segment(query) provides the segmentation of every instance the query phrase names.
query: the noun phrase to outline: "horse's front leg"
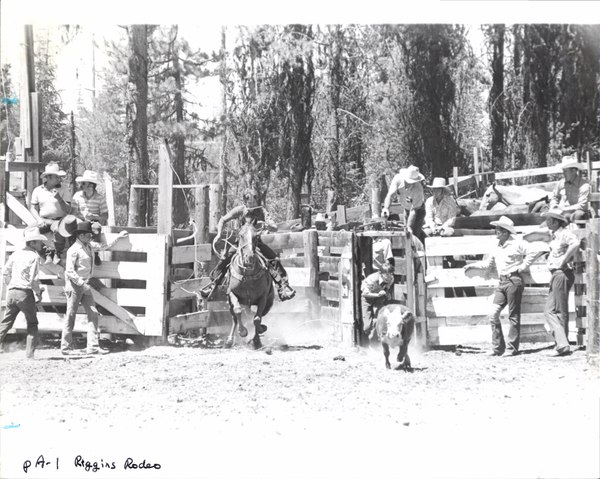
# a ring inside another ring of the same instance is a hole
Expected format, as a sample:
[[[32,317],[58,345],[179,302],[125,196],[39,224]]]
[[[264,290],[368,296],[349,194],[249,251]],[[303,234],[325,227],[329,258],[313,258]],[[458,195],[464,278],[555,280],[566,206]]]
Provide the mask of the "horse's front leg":
[[[254,348],[259,349],[262,345],[259,335],[267,331],[267,326],[262,324],[262,315],[266,305],[267,297],[265,296],[258,301],[257,306],[257,310],[253,320],[255,331],[253,339]]]
[[[242,337],[244,337],[248,334],[247,329],[243,326],[242,315],[242,309],[238,299],[233,293],[229,293],[229,304],[233,322],[229,337],[226,339],[225,347],[230,347],[233,345],[235,332],[239,326],[239,332]]]

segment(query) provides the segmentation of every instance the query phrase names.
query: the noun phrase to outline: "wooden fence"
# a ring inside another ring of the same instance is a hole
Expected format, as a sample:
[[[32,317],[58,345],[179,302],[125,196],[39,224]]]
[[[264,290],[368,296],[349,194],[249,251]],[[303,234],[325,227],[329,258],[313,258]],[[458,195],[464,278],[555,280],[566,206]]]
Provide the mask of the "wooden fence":
[[[439,237],[427,238],[425,243],[427,263],[427,315],[429,344],[436,345],[458,344],[472,342],[489,342],[491,333],[488,317],[495,288],[498,284],[498,274],[493,270],[470,270],[466,272],[461,268],[445,268],[448,263],[443,259],[460,255],[468,260],[480,259],[492,250],[497,241],[491,230],[489,235],[468,236],[443,238]],[[548,253],[548,244],[541,242],[535,242],[530,245],[541,254],[523,276],[525,285],[521,311],[521,331],[522,341],[553,341],[544,326],[545,321],[543,313],[547,295],[550,275],[544,253]],[[576,275],[575,284],[570,294],[569,307],[571,313],[570,330],[571,339],[582,345],[587,324],[587,285],[591,281],[586,276],[586,251],[579,249],[574,261]],[[585,229],[572,230],[581,239],[589,238],[594,227],[598,228],[596,219]],[[470,288],[471,297],[457,297],[456,288]],[[508,326],[507,311],[503,310],[502,324]],[[597,262],[597,258],[590,257],[587,262]]]

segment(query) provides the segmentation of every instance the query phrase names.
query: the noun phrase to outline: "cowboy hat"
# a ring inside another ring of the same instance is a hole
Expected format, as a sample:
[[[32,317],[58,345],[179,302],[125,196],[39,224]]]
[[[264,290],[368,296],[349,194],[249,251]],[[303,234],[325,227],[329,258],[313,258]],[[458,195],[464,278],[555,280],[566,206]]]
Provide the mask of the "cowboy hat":
[[[67,175],[66,171],[62,171],[57,163],[50,163],[45,166],[45,169],[43,173],[41,173],[41,177],[51,174],[63,177]]]
[[[551,217],[557,220],[562,221],[565,225],[569,224],[569,220],[563,215],[563,210],[557,207],[553,207],[555,208],[552,208],[548,211],[541,214],[542,217]]]
[[[40,233],[39,227],[27,227],[23,232],[23,242],[26,243],[30,241],[42,241],[47,242],[48,238]]]
[[[576,168],[580,170],[584,168],[584,166],[582,163],[578,162],[576,156],[572,155],[574,156],[567,156],[563,157],[561,162],[559,166],[560,166],[561,169],[572,168]]]
[[[425,178],[419,171],[418,167],[411,165],[407,168],[400,169],[400,172],[404,180],[408,183],[416,183],[424,180]]]
[[[97,185],[98,185],[100,181],[98,177],[98,173],[94,171],[90,170],[85,170],[82,176],[77,177],[75,181],[78,183],[85,182],[93,183]]]
[[[509,218],[505,216],[501,216],[499,220],[495,221],[492,221],[490,224],[504,229],[508,231],[513,234],[516,234],[516,230],[515,230],[513,221]]]
[[[60,220],[57,227],[57,232],[62,236],[66,238],[71,236],[75,231],[77,227],[77,217],[73,215],[67,215]]]
[[[77,225],[75,230],[74,230],[73,234],[77,235],[81,233],[93,233],[92,227],[92,223],[89,221],[77,221]]]
[[[430,186],[431,189],[443,189],[447,192],[451,191],[450,187],[446,184],[446,179],[444,178],[443,178],[438,177],[434,178],[431,185]]]

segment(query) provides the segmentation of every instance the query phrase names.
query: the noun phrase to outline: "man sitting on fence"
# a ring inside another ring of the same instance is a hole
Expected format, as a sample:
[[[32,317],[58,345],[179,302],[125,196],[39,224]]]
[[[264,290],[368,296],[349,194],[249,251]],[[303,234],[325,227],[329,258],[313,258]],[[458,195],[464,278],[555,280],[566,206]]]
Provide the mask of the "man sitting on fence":
[[[253,189],[247,189],[243,197],[245,204],[236,207],[220,219],[217,228],[217,234],[213,242],[214,245],[221,239],[224,225],[233,219],[242,218],[245,223],[256,226],[259,222],[263,222],[267,228],[277,230],[276,226],[266,215],[263,207],[259,205],[259,196],[257,191]],[[259,236],[257,248],[268,261],[269,271],[277,287],[280,300],[285,301],[293,298],[296,293],[289,285],[287,273],[279,260],[277,255],[271,248],[264,244]],[[210,274],[211,282],[199,291],[204,298],[210,298],[216,287],[221,284],[225,276],[232,258],[236,252],[232,244],[225,252],[222,258]]]
[[[567,156],[562,159],[560,166],[563,171],[564,179],[560,180],[553,191],[550,203],[550,208],[560,208],[563,212],[564,217],[571,222],[579,220],[584,220],[589,219],[589,198],[591,190],[590,184],[582,178],[579,172],[584,168],[583,164],[578,162],[576,156]]]
[[[512,220],[503,215],[498,221],[492,221],[490,224],[496,227],[495,232],[498,242],[488,259],[465,265],[463,268],[465,272],[470,269],[489,269],[495,266],[499,277],[499,284],[494,295],[491,313],[489,317],[492,329],[492,338],[493,348],[487,355],[492,356],[501,356],[506,352],[505,356],[513,356],[519,354],[521,307],[521,301],[524,289],[523,279],[521,275],[533,262],[538,253],[530,251],[528,243],[513,236],[516,232]],[[508,313],[510,323],[508,336],[506,344],[504,337],[500,320],[501,311],[508,305]]]
[[[451,193],[449,188],[446,184],[445,178],[434,178],[430,188],[432,189],[433,195],[425,201],[425,215],[423,233],[427,236],[451,236],[454,232],[453,226],[456,217],[460,212],[460,208]]]
[[[30,210],[37,222],[41,233],[42,234],[52,231],[55,250],[54,262],[58,264],[60,258],[64,253],[67,246],[67,240],[58,230],[61,219],[68,215],[71,209],[71,195],[67,186],[62,184],[62,180],[66,175],[67,172],[60,170],[58,163],[49,163],[41,175],[43,184],[35,188],[32,193]]]
[[[397,195],[400,203],[404,209],[404,219],[406,229],[410,231],[423,242],[422,228],[425,215],[425,203],[423,185],[425,178],[419,171],[418,167],[411,165],[407,168],[402,168],[399,174],[395,175],[390,185],[381,213],[383,217],[389,217],[389,210],[393,195]]]

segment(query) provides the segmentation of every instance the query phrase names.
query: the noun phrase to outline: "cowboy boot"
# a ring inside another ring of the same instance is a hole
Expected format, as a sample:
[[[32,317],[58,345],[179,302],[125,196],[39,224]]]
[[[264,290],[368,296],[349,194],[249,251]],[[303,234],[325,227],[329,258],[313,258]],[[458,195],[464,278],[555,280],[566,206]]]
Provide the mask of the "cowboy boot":
[[[211,298],[217,286],[221,284],[225,276],[229,262],[226,260],[220,260],[210,275],[212,281],[199,290],[200,295],[207,300]]]
[[[287,275],[284,268],[278,260],[273,260],[269,262],[269,271],[273,279],[277,286],[278,290],[278,294],[281,301],[285,301],[291,299],[295,296],[296,292],[289,285]]]

